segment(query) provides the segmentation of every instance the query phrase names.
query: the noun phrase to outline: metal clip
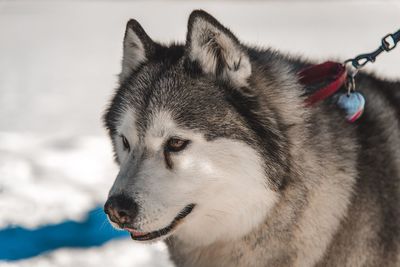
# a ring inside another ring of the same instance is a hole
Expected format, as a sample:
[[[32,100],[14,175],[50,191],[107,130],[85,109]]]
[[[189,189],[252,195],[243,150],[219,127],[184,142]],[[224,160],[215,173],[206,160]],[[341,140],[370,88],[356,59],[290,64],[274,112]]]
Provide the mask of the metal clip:
[[[387,34],[382,40],[382,45],[381,47],[387,52],[395,48],[397,43],[396,40],[396,36],[393,34]]]
[[[389,34],[382,38],[381,43],[381,44],[378,49],[370,53],[361,54],[352,59],[347,60],[343,63],[346,63],[351,62],[353,67],[357,69],[359,69],[366,65],[369,62],[375,62],[377,56],[381,54],[383,51],[388,52],[395,48],[397,43],[400,41],[400,30],[392,34]]]
[[[347,91],[347,95],[349,96],[351,92],[355,91],[356,87],[355,81],[355,77],[357,74],[359,69],[352,64],[353,63],[352,60],[346,60],[344,63],[346,69],[347,75],[346,84],[345,84]]]
[[[346,85],[347,93],[349,96],[351,92],[355,91],[356,86],[355,83],[355,77],[359,70],[363,67],[369,62],[375,62],[376,58],[380,54],[385,51],[388,52],[395,48],[397,43],[400,41],[400,30],[392,34],[389,34],[382,38],[380,47],[374,51],[370,53],[361,54],[352,59],[349,59],[344,62],[345,67],[348,74]]]

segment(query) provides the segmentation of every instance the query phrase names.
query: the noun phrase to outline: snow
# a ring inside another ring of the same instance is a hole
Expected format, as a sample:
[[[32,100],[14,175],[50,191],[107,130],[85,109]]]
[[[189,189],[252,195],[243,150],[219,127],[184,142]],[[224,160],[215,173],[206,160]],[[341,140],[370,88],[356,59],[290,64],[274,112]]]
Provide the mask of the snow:
[[[110,144],[105,138],[97,136],[71,137],[41,136],[32,134],[12,133],[1,132],[0,137],[0,174],[2,178],[0,184],[1,193],[0,198],[0,228],[11,224],[24,226],[29,228],[48,223],[58,223],[66,219],[80,220],[88,210],[105,201],[108,189],[112,184],[116,169],[112,161]]]
[[[118,170],[112,159],[111,147],[101,123],[100,117],[115,87],[119,70],[123,35],[126,21],[130,18],[136,18],[153,38],[165,42],[185,39],[187,17],[191,10],[199,8],[207,10],[235,32],[239,38],[247,43],[274,48],[317,60],[332,57],[342,60],[376,49],[383,35],[398,30],[400,23],[400,1],[392,1],[228,1],[46,1],[0,1],[0,222],[0,229],[10,225],[19,225],[29,228],[70,219],[80,220],[88,210],[103,202]],[[158,243],[150,246],[134,243],[129,239],[111,241],[103,246],[86,249],[61,249],[30,259],[14,262],[0,263],[0,266],[169,266],[165,245]],[[376,63],[369,65],[367,69],[389,79],[400,79],[400,47],[389,54],[382,54]]]
[[[0,267],[72,267],[70,266],[79,267],[133,267],[169,267],[174,265],[169,261],[165,246],[161,243],[149,246],[145,246],[134,243],[130,240],[114,240],[98,248],[80,249],[59,249],[52,253],[30,259],[13,262],[8,262],[0,263]]]

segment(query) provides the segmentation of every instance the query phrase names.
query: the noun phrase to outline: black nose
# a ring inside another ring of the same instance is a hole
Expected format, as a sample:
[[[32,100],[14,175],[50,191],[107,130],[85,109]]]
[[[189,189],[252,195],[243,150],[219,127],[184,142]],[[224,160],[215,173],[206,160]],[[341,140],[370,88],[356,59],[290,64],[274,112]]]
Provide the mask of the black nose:
[[[137,215],[138,211],[138,207],[137,203],[135,203],[133,199],[125,195],[117,195],[109,197],[104,206],[104,212],[109,215],[110,220],[118,224],[122,227],[124,227],[124,225],[133,223],[134,220]]]

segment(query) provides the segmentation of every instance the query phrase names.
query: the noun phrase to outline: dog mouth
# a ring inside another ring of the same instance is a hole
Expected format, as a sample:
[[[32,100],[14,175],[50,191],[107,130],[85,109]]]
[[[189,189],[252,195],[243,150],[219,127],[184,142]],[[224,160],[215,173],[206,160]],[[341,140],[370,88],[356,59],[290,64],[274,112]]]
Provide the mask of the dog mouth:
[[[178,214],[169,225],[161,229],[155,231],[149,232],[141,232],[131,228],[125,227],[124,230],[127,230],[130,234],[132,239],[136,241],[150,241],[164,236],[170,233],[181,223],[184,218],[190,214],[195,206],[195,204],[189,204],[182,210],[178,213]]]

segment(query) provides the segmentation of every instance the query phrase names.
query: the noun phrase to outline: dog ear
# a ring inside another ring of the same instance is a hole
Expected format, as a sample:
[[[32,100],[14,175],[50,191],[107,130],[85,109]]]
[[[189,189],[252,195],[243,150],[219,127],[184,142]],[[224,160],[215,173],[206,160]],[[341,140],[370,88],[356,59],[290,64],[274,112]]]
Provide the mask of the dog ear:
[[[197,62],[204,73],[214,75],[239,87],[247,85],[247,81],[251,73],[251,64],[246,51],[232,32],[219,23],[216,19],[204,11],[200,10],[194,10],[189,17],[186,45],[186,51],[188,59],[193,62]]]
[[[136,20],[132,19],[128,21],[125,32],[123,44],[123,50],[122,71],[120,75],[120,82],[126,78],[135,70],[140,66],[145,63],[154,52],[156,46],[152,39],[148,36],[140,24]]]

